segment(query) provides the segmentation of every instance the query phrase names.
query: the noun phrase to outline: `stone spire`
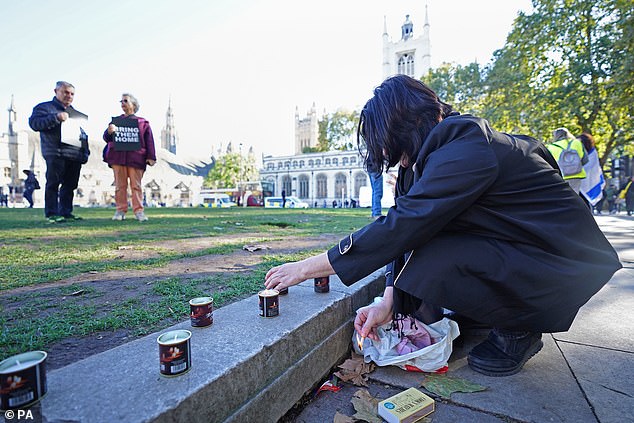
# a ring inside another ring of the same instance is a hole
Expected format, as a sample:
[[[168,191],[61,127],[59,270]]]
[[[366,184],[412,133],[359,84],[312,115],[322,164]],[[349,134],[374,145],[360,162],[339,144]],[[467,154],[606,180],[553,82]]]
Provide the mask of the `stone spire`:
[[[168,101],[168,106],[166,114],[166,125],[161,132],[161,147],[169,151],[174,154],[176,154],[176,146],[178,138],[177,132],[174,123],[174,117],[173,112],[171,106],[171,95]]]

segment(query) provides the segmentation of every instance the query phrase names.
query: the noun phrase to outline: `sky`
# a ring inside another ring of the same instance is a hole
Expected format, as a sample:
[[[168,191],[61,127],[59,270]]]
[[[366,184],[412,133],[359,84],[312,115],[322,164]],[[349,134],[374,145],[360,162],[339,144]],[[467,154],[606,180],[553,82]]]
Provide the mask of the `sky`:
[[[160,134],[165,125],[167,108],[170,101],[179,138],[176,152],[202,159],[208,158],[213,149],[232,143],[235,151],[253,148],[256,155],[293,155],[295,111],[303,118],[314,103],[319,113],[360,109],[382,80],[382,37],[385,21],[392,41],[400,40],[401,26],[408,13],[414,25],[414,37],[421,35],[427,5],[430,27],[432,68],[445,62],[466,65],[476,60],[483,65],[490,62],[494,51],[502,47],[519,11],[531,12],[531,0],[322,0],[318,1],[290,0],[115,0],[108,2],[93,0],[69,0],[61,3],[44,0],[0,0],[0,111],[0,132],[7,132],[8,110],[13,94],[18,116],[17,129],[26,129],[33,105],[52,99],[55,80],[67,80],[77,87],[73,107],[89,115],[88,133],[91,139],[100,139],[111,117],[121,114],[119,101],[123,92],[133,93],[141,103],[137,115],[150,121],[156,143],[160,145]]]

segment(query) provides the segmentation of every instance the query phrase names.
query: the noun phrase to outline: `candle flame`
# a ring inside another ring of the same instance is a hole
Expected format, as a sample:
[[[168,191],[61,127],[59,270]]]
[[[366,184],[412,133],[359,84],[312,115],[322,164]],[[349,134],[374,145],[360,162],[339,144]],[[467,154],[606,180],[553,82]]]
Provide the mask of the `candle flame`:
[[[363,351],[363,342],[364,344],[365,337],[361,337],[358,332],[356,335],[356,338],[357,342],[359,349],[359,350]]]

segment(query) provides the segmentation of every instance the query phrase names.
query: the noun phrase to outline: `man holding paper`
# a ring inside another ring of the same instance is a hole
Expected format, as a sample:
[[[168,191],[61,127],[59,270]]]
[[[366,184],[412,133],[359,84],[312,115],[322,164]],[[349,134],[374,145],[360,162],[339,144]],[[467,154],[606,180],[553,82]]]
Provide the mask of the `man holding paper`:
[[[54,90],[55,96],[52,100],[36,105],[29,120],[30,127],[35,131],[40,132],[41,150],[47,166],[45,192],[45,217],[51,223],[57,223],[66,221],[81,220],[81,218],[72,214],[73,206],[74,190],[77,188],[82,164],[86,163],[90,153],[88,147],[88,138],[82,127],[87,121],[87,116],[73,108],[71,104],[74,98],[75,88],[72,84],[64,81],[58,81]]]

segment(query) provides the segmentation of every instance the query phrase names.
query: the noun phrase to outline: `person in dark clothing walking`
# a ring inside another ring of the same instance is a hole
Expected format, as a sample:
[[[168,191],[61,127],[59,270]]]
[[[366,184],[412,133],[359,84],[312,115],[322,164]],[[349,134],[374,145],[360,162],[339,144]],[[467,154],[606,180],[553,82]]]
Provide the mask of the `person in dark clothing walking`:
[[[83,131],[79,137],[83,146],[79,147],[70,144],[62,143],[62,125],[67,122],[71,115],[80,114],[71,105],[74,99],[75,87],[70,83],[63,81],[57,81],[55,89],[55,97],[50,101],[41,103],[35,106],[29,121],[30,127],[35,131],[40,132],[41,150],[47,166],[46,173],[45,196],[45,216],[50,223],[77,220],[81,220],[81,218],[72,214],[73,206],[74,190],[77,188],[82,164],[87,162],[89,153],[87,136]]]
[[[358,310],[354,325],[360,335],[378,341],[376,329],[382,325],[430,308],[445,308],[460,316],[493,328],[485,341],[474,347],[468,355],[468,364],[475,371],[492,376],[505,376],[519,372],[527,361],[542,348],[541,333],[567,331],[577,312],[621,267],[617,254],[598,227],[590,211],[572,188],[565,182],[553,157],[542,143],[530,137],[496,132],[484,119],[456,113],[422,82],[401,74],[384,80],[360,113],[358,143],[361,151],[366,151],[365,165],[368,172],[381,172],[400,163],[394,206],[383,216],[345,238],[325,253],[270,269],[265,278],[266,288],[282,289],[311,278],[336,274],[348,286],[386,265],[386,286],[382,300]]]
[[[33,200],[33,194],[34,190],[40,189],[39,181],[36,178],[34,173],[30,170],[25,170],[22,172],[28,175],[24,183],[25,187],[23,194],[24,198],[29,202],[29,208],[33,208],[34,201]]]
[[[282,208],[285,208],[286,200],[286,191],[284,190],[282,190]]]

